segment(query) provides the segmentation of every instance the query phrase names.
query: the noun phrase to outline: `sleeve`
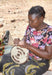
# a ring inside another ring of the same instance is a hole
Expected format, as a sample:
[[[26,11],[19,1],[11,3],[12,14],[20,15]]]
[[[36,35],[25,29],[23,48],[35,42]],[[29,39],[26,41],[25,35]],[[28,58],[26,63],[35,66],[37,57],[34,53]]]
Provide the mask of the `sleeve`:
[[[52,44],[52,28],[50,29],[49,30],[47,34],[48,38],[47,39],[46,46],[51,46]]]

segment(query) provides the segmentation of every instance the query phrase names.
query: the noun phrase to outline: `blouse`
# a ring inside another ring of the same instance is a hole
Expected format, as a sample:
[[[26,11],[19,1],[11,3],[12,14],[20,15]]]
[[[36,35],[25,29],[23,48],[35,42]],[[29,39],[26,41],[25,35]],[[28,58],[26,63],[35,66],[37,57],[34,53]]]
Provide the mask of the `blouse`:
[[[41,30],[37,31],[36,30],[35,28],[31,28],[28,24],[25,34],[26,38],[26,42],[31,45],[39,49],[44,50],[45,48],[45,46],[51,46],[52,44],[52,26],[48,25],[47,26],[47,27]],[[29,50],[29,59],[33,59],[31,58],[38,60],[40,57],[34,54]]]

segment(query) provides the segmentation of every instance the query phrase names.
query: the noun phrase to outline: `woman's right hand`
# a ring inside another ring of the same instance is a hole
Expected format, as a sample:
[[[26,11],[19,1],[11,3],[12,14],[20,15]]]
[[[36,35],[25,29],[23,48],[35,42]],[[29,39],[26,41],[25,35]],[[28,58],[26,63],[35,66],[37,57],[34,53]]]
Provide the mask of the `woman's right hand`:
[[[14,45],[18,45],[20,41],[20,39],[19,38],[15,38],[14,41]]]

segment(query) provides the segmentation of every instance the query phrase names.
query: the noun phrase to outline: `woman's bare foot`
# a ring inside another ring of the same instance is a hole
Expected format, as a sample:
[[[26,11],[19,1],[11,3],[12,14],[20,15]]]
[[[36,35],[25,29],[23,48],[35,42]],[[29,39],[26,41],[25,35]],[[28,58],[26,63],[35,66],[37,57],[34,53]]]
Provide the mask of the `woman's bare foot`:
[[[52,58],[51,60],[49,70],[50,71],[52,71]]]

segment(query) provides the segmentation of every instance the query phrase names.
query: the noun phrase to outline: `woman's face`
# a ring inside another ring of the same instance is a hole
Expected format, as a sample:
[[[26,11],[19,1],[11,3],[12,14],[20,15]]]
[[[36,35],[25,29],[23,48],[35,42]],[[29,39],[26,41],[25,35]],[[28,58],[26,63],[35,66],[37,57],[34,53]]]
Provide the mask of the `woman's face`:
[[[38,15],[32,14],[33,15],[28,15],[29,23],[29,24],[32,28],[36,28],[36,30],[38,26],[39,27],[41,23],[41,17],[38,17]]]

